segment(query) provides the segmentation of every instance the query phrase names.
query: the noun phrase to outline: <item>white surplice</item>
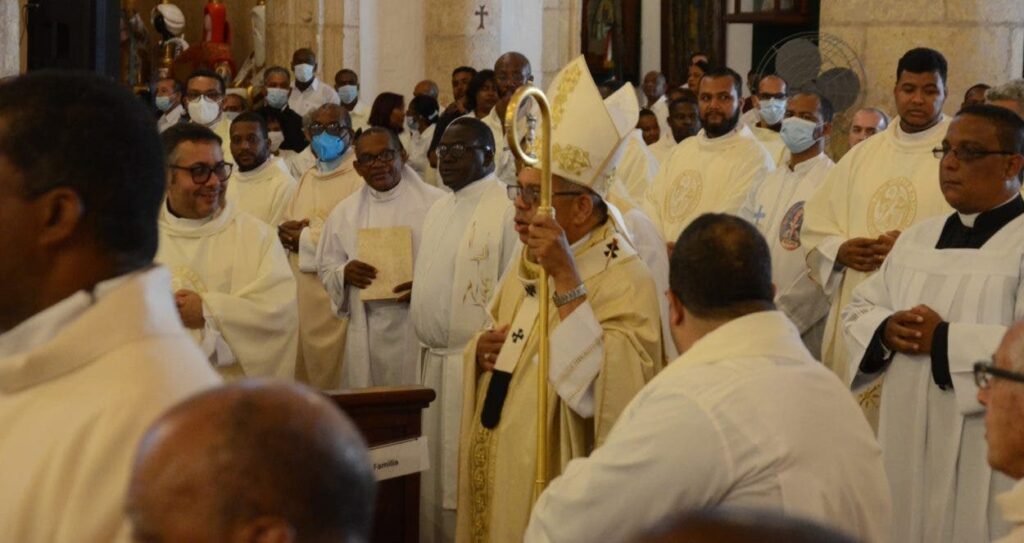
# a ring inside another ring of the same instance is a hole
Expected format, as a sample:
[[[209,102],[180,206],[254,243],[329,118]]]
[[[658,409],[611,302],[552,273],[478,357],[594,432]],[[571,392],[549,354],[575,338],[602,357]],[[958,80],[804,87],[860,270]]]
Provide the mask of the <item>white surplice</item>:
[[[297,183],[280,160],[272,156],[256,168],[247,172],[236,170],[227,187],[227,197],[236,201],[239,210],[247,213],[275,228],[282,222],[285,211],[297,188]]]
[[[431,124],[428,128],[421,133],[417,130],[407,130],[402,133],[408,133],[409,142],[407,150],[409,159],[407,163],[420,177],[423,181],[432,186],[439,187],[441,185],[437,170],[430,165],[428,155],[429,148],[436,128],[436,124]]]
[[[324,105],[329,103],[340,104],[340,99],[335,89],[329,85],[324,84],[318,77],[314,77],[309,86],[304,90],[299,90],[294,81],[288,100],[288,106],[299,115],[304,117],[311,112]]]
[[[851,303],[843,310],[842,319],[852,375],[881,323],[895,312],[923,304],[932,308],[949,326],[947,355],[953,390],[942,390],[934,383],[930,356],[896,353],[884,371],[885,383],[881,390],[879,434],[894,501],[894,523],[891,541],[932,543],[989,541],[1009,531],[993,504],[995,496],[1013,486],[1008,476],[993,472],[988,464],[983,407],[979,404],[972,371],[974,362],[990,359],[1010,324],[1024,316],[1024,282],[1021,275],[1024,262],[1024,216],[1019,216],[994,234],[980,249],[935,249],[947,217],[935,217],[904,231],[879,270],[854,291]],[[875,377],[857,372],[853,385]]]
[[[275,229],[246,213],[237,211],[233,202],[228,200],[225,208],[212,218],[205,220],[189,220],[176,217],[163,204],[159,218],[160,240],[156,261],[167,266],[172,271],[174,291],[185,289],[197,292],[203,300],[204,330],[191,330],[193,336],[222,372],[237,375],[236,362],[246,377],[272,377],[294,380],[298,321],[296,299],[296,285]]]
[[[296,364],[298,378],[316,388],[323,390],[335,390],[340,388],[347,319],[338,317],[331,308],[330,298],[319,279],[316,264],[316,252],[326,219],[337,204],[360,189],[365,184],[354,168],[354,151],[351,147],[333,163],[320,163],[306,172],[285,214],[284,220],[308,220],[309,224],[300,234],[298,252],[288,254],[290,265],[296,280],[299,323],[299,346]]]
[[[316,156],[313,154],[311,145],[307,145],[303,151],[296,153],[292,153],[283,159],[289,170],[293,178],[301,180],[308,171],[316,166],[317,160]]]
[[[801,246],[800,232],[803,221],[805,202],[821,185],[834,164],[828,156],[822,153],[791,168],[788,164],[783,164],[752,189],[739,215],[754,224],[766,239],[771,253],[773,283],[776,288],[775,303],[796,325],[806,346],[815,358],[820,360],[822,336],[831,301],[821,287],[811,279]]]
[[[82,290],[53,305],[0,336],[0,541],[70,543],[89,541],[129,541],[130,531],[125,515],[125,498],[134,451],[146,428],[166,409],[194,393],[220,384],[220,379],[182,326],[172,297],[170,273],[164,268],[155,267],[102,282],[89,292]]]
[[[674,141],[668,121],[669,113],[667,96],[663,94],[655,103],[647,106],[647,109],[653,112],[659,125],[660,133],[660,140],[666,140]]]
[[[855,402],[838,380],[810,356],[793,325],[780,311],[764,311],[734,319],[703,337],[646,385],[631,401],[604,442],[589,457],[570,461],[560,477],[552,481],[534,508],[524,541],[569,543],[599,541],[632,541],[663,521],[684,511],[721,506],[764,508],[821,522],[869,543],[885,542],[890,520],[890,501],[879,447]]]
[[[360,289],[344,283],[344,268],[351,260],[361,260],[357,250],[359,229],[408,226],[412,231],[412,254],[416,255],[420,245],[423,221],[429,208],[444,192],[423,182],[408,165],[403,170],[401,181],[389,192],[378,192],[366,185],[337,205],[328,218],[317,248],[316,265],[319,277],[331,298],[333,308],[338,315],[349,318],[342,372],[342,387],[353,388],[417,384],[419,380],[418,365],[419,345],[410,317],[408,304],[395,301],[374,301],[364,303],[360,297]],[[364,262],[372,266],[375,262]]]
[[[159,132],[162,132],[179,122],[186,111],[183,106],[179,104],[160,116],[157,121],[157,127]]]
[[[423,424],[431,455],[430,469],[421,475],[421,541],[444,541],[454,537],[454,511],[457,499],[456,478],[463,389],[462,364],[463,349],[476,333],[490,324],[487,306],[517,246],[518,237],[514,229],[514,208],[506,193],[506,185],[491,174],[451,194],[446,194],[431,207],[424,220],[421,246],[417,257],[410,315],[422,347],[422,384],[437,391],[437,399],[424,411]],[[444,510],[450,511],[446,520]]]
[[[746,126],[739,125],[731,133],[712,139],[707,137],[704,131],[679,143],[660,166],[657,174],[642,203],[645,212],[659,228],[662,238],[673,243],[686,226],[703,213],[711,212],[737,214],[755,180],[774,169],[774,160]]]
[[[846,349],[843,345],[839,314],[850,301],[854,288],[871,274],[845,268],[837,262],[838,248],[847,240],[858,237],[875,238],[891,230],[902,230],[931,217],[948,214],[951,209],[942,196],[938,183],[939,161],[932,154],[932,149],[941,145],[950,121],[945,117],[935,126],[922,132],[911,134],[903,132],[898,118],[893,120],[888,129],[852,148],[836,165],[826,178],[820,189],[805,204],[804,221],[801,233],[802,245],[812,277],[833,298],[822,342],[822,361],[843,379],[848,379]],[[865,404],[870,411],[878,406]]]
[[[1011,490],[996,497],[996,500],[1002,512],[1004,520],[1012,525],[1012,531],[1005,537],[995,543],[1019,543],[1024,540],[1024,483],[1018,481]]]

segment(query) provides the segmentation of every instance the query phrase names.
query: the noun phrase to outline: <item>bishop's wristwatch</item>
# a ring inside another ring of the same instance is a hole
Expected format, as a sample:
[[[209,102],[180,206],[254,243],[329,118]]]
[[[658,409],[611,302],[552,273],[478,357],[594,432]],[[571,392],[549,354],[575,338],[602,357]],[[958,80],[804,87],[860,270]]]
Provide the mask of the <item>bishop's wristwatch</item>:
[[[584,283],[581,283],[574,288],[562,294],[554,293],[552,297],[552,300],[556,307],[561,307],[587,295],[587,290]]]

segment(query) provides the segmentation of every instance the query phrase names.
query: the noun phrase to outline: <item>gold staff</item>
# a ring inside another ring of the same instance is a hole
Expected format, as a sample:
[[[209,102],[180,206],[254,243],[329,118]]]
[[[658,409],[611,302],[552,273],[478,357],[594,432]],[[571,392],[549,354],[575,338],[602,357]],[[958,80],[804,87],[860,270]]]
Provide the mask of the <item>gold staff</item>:
[[[536,166],[539,162],[542,173],[540,202],[537,213],[553,216],[554,211],[551,205],[551,197],[552,185],[550,159],[551,153],[551,122],[549,101],[542,91],[532,86],[521,86],[512,96],[506,110],[505,121],[507,140],[514,157],[527,166]],[[549,302],[550,297],[547,271],[541,266],[539,286],[539,316],[540,324],[539,363],[537,379],[537,413],[536,473],[533,500],[537,500],[547,484],[547,470],[548,448],[546,428],[548,408],[547,403],[548,394],[547,379],[550,356],[549,333]],[[520,136],[517,132],[516,115],[520,107],[529,98],[533,98],[540,110],[541,139],[536,158],[530,155],[520,146]]]

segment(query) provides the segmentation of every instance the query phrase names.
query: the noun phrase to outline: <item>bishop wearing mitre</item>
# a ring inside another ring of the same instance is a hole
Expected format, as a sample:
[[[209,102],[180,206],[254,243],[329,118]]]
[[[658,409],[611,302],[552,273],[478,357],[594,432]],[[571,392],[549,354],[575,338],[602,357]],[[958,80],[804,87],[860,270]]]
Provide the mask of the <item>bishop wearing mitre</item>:
[[[558,73],[547,94],[553,106],[551,142],[554,216],[537,213],[541,181],[537,169],[523,169],[509,193],[515,196],[515,227],[523,246],[511,262],[489,307],[493,328],[478,333],[464,351],[464,398],[458,496],[457,541],[521,541],[529,518],[535,467],[537,367],[540,303],[548,304],[551,353],[548,378],[548,422],[542,430],[548,433],[548,478],[557,476],[570,459],[588,455],[605,437],[625,406],[661,366],[662,350],[657,292],[652,276],[610,216],[605,199],[626,131],[620,131],[605,106],[581,56]],[[548,272],[550,300],[539,300],[538,279],[542,268]]]

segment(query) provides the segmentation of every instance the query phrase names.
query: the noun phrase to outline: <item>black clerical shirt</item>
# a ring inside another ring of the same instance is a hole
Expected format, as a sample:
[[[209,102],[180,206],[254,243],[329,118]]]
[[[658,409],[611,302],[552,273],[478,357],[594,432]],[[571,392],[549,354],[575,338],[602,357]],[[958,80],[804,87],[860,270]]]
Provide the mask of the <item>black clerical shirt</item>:
[[[1019,195],[1000,206],[978,214],[971,227],[964,225],[958,213],[954,213],[947,218],[935,247],[939,250],[948,249],[979,249],[993,236],[1011,221],[1024,213],[1024,199]],[[948,357],[948,337],[949,323],[944,321],[938,325],[934,331],[931,352],[931,361],[933,381],[942,389],[949,389],[952,385]],[[883,346],[884,330],[889,319],[885,319],[876,330],[860,364],[860,371],[864,373],[876,373],[882,370],[895,354]]]

